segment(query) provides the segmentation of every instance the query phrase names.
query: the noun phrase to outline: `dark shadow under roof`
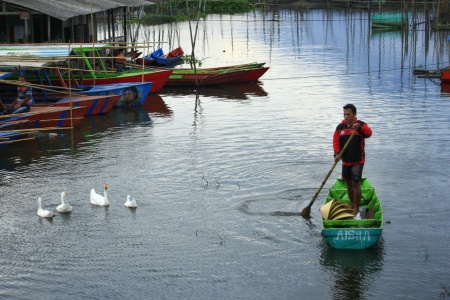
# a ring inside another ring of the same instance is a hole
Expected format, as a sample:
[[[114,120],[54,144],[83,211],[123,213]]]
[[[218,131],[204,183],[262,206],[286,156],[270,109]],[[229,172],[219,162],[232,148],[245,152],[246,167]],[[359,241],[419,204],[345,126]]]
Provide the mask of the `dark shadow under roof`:
[[[4,0],[4,2],[17,5],[34,10],[61,20],[63,21],[76,16],[99,12],[121,7],[133,7],[145,5],[155,4],[146,0],[31,0]]]

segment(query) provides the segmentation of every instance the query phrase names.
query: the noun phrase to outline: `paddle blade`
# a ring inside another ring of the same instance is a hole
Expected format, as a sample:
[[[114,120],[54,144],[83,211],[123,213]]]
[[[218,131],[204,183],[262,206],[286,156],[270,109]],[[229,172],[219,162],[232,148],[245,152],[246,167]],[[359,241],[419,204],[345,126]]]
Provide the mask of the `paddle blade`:
[[[311,206],[309,205],[303,209],[300,213],[301,216],[307,218],[311,217],[310,216],[311,208]]]

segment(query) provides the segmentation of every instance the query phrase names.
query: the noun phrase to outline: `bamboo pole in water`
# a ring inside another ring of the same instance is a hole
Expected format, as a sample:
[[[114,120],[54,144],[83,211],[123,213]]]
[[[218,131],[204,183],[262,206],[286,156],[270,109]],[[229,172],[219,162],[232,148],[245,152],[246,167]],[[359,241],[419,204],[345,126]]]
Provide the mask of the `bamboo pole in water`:
[[[43,90],[56,93],[60,93],[69,95],[71,93],[69,92],[64,92],[64,91],[47,88],[45,88],[41,85],[32,84],[27,82],[26,82],[22,84],[22,85],[31,87],[37,89]],[[0,80],[0,83],[11,85],[18,85],[22,83],[18,81],[8,80]],[[87,96],[83,94],[72,93],[73,95],[78,96]],[[54,87],[57,88],[62,88],[60,87]]]
[[[68,63],[68,70],[69,74],[68,79],[69,83],[68,88],[69,88],[69,92],[70,110],[70,114],[71,126],[69,127],[73,127],[73,123],[72,100],[71,80],[70,71],[71,73],[70,66],[70,58],[67,63]],[[69,39],[69,43],[68,47],[69,47],[68,51],[70,52],[70,41]]]
[[[199,0],[197,11],[197,19],[195,33],[194,38],[192,35],[191,19],[190,15],[190,11],[188,3],[188,0],[186,0],[187,13],[188,15],[190,33],[192,49],[190,63],[192,69],[192,65],[193,65],[196,82],[196,86],[198,87],[198,82],[197,71],[195,61],[195,52],[196,36],[197,36],[199,20],[200,16],[201,4],[202,0]]]
[[[42,128],[35,128],[25,129],[7,130],[9,131],[18,132],[31,133],[35,133],[41,131],[59,130],[65,130],[72,129],[72,127],[44,127]]]

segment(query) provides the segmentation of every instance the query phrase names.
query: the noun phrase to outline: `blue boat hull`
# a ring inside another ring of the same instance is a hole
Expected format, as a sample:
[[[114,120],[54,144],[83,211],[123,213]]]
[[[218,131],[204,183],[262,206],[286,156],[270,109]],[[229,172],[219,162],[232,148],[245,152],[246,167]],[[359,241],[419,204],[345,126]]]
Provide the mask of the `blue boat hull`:
[[[90,87],[90,89],[82,92],[83,94],[91,96],[106,95],[123,95],[116,104],[115,106],[118,107],[126,106],[124,100],[123,94],[125,90],[131,87],[136,88],[138,95],[137,94],[138,99],[127,107],[132,107],[144,105],[145,102],[153,84],[152,82],[141,83],[123,83],[113,84],[97,85]]]
[[[378,240],[382,233],[382,229],[366,229],[362,228],[360,229],[323,229],[322,233],[326,240],[333,248],[342,249],[366,249],[371,247],[376,244]]]
[[[140,106],[144,104],[153,84],[152,82],[130,82],[128,83],[106,84],[73,86],[72,92],[76,94],[90,96],[120,95],[124,94],[125,90],[131,87],[136,87],[138,100],[136,101],[130,106]],[[45,90],[36,89],[33,93],[35,102],[44,101],[59,101],[60,99],[68,97],[67,93],[58,93],[58,92],[50,94]],[[0,98],[4,101],[13,101],[17,95],[16,86],[8,85],[1,88],[0,91]],[[48,89],[56,91],[61,90],[61,87],[48,86],[44,86]],[[124,102],[123,95],[115,105],[117,108]]]

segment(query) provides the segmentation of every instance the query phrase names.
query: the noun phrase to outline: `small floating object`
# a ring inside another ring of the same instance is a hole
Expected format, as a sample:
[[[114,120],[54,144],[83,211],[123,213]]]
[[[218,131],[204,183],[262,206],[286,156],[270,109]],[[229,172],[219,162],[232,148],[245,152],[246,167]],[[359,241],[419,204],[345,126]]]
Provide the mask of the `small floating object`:
[[[56,137],[59,135],[56,133],[49,133],[49,137],[52,138]]]

